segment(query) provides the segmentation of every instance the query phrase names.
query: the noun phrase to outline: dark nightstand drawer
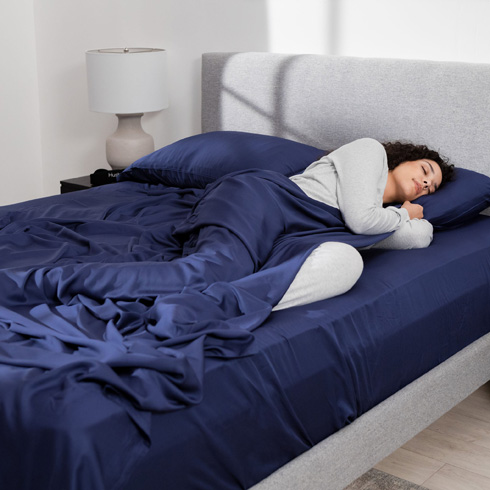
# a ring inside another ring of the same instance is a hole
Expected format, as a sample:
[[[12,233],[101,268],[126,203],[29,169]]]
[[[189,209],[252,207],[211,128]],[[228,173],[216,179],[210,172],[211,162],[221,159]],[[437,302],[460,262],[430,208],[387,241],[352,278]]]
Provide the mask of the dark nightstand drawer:
[[[79,177],[77,178],[67,179],[60,182],[60,189],[61,193],[65,193],[87,189],[92,187],[90,180],[90,176],[85,176]]]

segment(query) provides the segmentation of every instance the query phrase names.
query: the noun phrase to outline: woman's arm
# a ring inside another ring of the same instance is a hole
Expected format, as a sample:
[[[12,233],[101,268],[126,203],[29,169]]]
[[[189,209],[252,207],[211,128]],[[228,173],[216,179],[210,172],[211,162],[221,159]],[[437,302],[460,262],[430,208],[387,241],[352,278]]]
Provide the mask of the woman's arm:
[[[382,203],[382,197],[387,177],[387,157],[383,146],[376,140],[369,138],[363,138],[343,146],[327,156],[334,164],[338,176],[337,193],[339,207],[345,222],[349,229],[358,234],[379,234],[397,230],[401,225],[409,220],[408,209],[391,207],[383,208]]]
[[[427,220],[421,219],[413,219],[403,223],[402,226],[391,235],[385,239],[368,248],[389,249],[397,249],[401,250],[408,249],[416,249],[428,247],[432,241],[433,237],[433,226]]]

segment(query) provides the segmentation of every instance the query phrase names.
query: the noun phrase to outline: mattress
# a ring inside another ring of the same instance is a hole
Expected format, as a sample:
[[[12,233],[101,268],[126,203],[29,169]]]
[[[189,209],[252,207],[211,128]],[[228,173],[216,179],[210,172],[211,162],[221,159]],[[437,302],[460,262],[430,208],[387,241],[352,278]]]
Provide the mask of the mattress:
[[[272,313],[253,333],[253,347],[236,356],[225,357],[213,355],[200,359],[203,383],[202,399],[161,412],[138,408],[131,396],[121,397],[121,393],[98,378],[62,370],[32,391],[24,390],[16,367],[9,368],[3,351],[2,382],[0,484],[6,488],[31,488],[34,481],[48,488],[100,488],[110,472],[111,487],[128,490],[165,488],[232,489],[249,487],[329,435],[348,424],[374,406],[490,330],[490,303],[488,299],[488,273],[490,261],[490,217],[482,216],[461,227],[437,233],[429,249],[406,251],[363,250],[365,269],[361,279],[348,294],[306,306]],[[75,240],[81,251],[102,258],[127,250],[128,242],[136,255],[157,253],[147,235],[138,235],[141,223],[161,223],[160,231],[151,230],[172,257],[171,231],[190,211],[203,190],[168,188],[128,182],[2,208],[1,224],[25,231],[44,226],[48,214],[61,226],[55,233],[69,242],[74,236],[71,231],[81,232],[88,222],[101,222],[100,227],[90,228],[91,241]],[[40,263],[63,260],[64,248],[50,247],[49,235],[34,232],[29,235],[37,248],[29,260]],[[49,360],[37,359],[34,367],[23,372],[21,381],[28,383]],[[8,265],[15,268],[22,255],[7,240],[1,245],[10,252]],[[48,321],[50,310],[36,309],[37,320]],[[163,195],[167,197],[156,208],[149,205]],[[110,245],[93,245],[110,235]],[[158,383],[151,396],[158,398]],[[112,352],[100,352],[100,356],[113,356]],[[182,381],[175,372],[176,383]]]

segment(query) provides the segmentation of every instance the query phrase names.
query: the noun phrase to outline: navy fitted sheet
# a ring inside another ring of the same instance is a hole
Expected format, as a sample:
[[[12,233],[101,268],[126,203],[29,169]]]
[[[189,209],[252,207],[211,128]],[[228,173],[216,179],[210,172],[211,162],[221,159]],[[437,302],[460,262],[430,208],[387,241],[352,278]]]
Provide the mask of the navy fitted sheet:
[[[461,228],[436,233],[429,249],[401,251],[370,250],[362,252],[365,263],[363,275],[353,289],[345,295],[309,305],[276,312],[254,333],[260,348],[255,355],[225,362],[207,360],[205,375],[205,395],[201,404],[179,412],[152,416],[152,446],[125,488],[150,490],[159,488],[172,489],[231,489],[248,488],[278,468],[341,428],[480,337],[490,331],[490,217],[482,216]]]

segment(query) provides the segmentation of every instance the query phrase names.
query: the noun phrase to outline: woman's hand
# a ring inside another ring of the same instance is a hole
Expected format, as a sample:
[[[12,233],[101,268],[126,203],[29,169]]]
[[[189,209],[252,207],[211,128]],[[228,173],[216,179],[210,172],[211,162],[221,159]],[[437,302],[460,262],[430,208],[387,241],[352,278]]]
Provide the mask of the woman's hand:
[[[423,217],[423,206],[417,204],[413,204],[409,201],[405,201],[401,207],[407,209],[409,216],[410,219],[422,219]]]

